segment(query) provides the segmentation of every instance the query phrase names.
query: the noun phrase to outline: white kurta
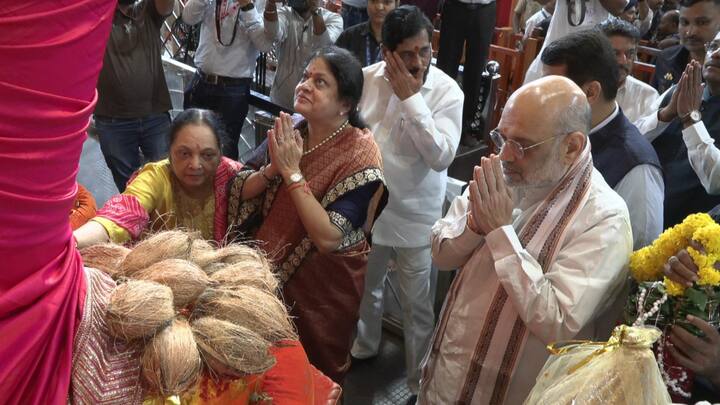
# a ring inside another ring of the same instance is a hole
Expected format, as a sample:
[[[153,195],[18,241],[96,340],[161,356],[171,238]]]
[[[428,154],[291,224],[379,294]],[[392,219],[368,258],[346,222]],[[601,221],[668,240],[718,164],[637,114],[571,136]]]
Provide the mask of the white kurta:
[[[675,89],[676,85],[673,85],[656,99],[651,105],[650,110],[646,115],[637,119],[633,123],[647,140],[651,142],[656,138],[669,126],[670,122],[663,122],[658,119],[658,113],[663,100]]]
[[[712,195],[716,195],[720,194],[720,151],[714,144],[714,139],[710,136],[704,123],[701,121],[682,130],[683,138],[687,148],[690,164],[700,180],[707,193]]]
[[[550,190],[540,190],[519,200],[512,225],[496,229],[485,237],[470,232],[465,226],[468,207],[467,193],[454,201],[447,215],[433,226],[433,261],[442,269],[462,267],[454,283],[460,286],[452,306],[443,308],[443,312],[451,311],[437,357],[426,356],[424,367],[433,362],[433,368],[424,370],[419,399],[420,404],[454,404],[462,387],[484,322],[477,314],[486,314],[499,282],[508,294],[506,305],[512,305],[528,329],[528,338],[519,355],[506,397],[505,404],[521,404],[535,383],[537,375],[549,356],[545,346],[551,342],[568,339],[606,339],[614,325],[614,316],[603,317],[599,316],[616,301],[627,279],[626,265],[633,248],[629,217],[625,203],[605,182],[600,173],[593,169],[587,201],[579,207],[575,220],[569,225],[555,261],[545,272],[520,243],[517,234]],[[481,374],[471,403],[480,403],[479,398],[493,390],[496,382],[483,379]],[[502,358],[487,357],[482,367],[499,367]],[[508,337],[493,335],[493,342],[505,344]]]
[[[373,133],[382,155],[384,172],[389,193],[389,201],[373,227],[373,242],[386,246],[413,248],[430,245],[430,228],[441,217],[447,180],[447,169],[454,159],[461,135],[462,108],[464,96],[457,83],[436,67],[431,66],[426,80],[419,92],[402,101],[396,96],[385,76],[385,62],[380,62],[363,69],[365,81],[362,98],[358,108]]]
[[[638,126],[637,121],[641,118],[650,115],[658,110],[654,107],[656,102],[659,97],[658,91],[651,86],[629,75],[623,84],[618,90],[616,100],[618,104],[629,121]]]

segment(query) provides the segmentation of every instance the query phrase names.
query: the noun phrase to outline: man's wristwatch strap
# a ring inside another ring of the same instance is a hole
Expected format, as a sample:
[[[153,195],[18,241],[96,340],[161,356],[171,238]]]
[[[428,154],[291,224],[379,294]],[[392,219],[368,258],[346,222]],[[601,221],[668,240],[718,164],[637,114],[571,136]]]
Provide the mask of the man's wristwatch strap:
[[[694,110],[686,114],[680,118],[681,123],[686,127],[692,126],[696,123],[701,121],[701,115],[699,111],[695,110]]]

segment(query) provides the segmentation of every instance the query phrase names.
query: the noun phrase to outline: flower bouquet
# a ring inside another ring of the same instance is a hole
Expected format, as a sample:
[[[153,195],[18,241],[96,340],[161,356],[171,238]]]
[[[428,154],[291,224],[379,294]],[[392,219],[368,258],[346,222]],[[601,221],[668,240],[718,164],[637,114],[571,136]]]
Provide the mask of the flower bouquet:
[[[694,214],[689,216],[680,224],[666,230],[651,245],[638,250],[632,254],[629,265],[632,276],[635,281],[625,309],[625,323],[635,326],[649,325],[659,327],[664,332],[654,351],[664,380],[674,401],[680,402],[690,397],[693,378],[691,372],[678,364],[667,349],[670,343],[665,332],[669,332],[669,327],[676,325],[681,326],[697,336],[702,336],[702,332],[686,321],[687,315],[692,315],[716,326],[720,323],[718,308],[720,301],[720,273],[715,264],[720,261],[720,227],[708,214]],[[697,280],[692,286],[682,285],[664,276],[663,270],[666,263],[682,249],[686,249],[698,269]]]

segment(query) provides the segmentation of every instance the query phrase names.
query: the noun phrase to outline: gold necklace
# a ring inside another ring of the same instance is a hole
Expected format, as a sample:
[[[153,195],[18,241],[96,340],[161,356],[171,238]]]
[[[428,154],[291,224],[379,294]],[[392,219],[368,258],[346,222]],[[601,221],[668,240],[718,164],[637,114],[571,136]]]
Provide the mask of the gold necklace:
[[[304,152],[302,156],[306,156],[326,143],[340,133],[347,126],[349,121],[346,120],[340,127],[333,132],[330,136],[326,138],[321,142],[312,148]],[[309,133],[308,135],[308,140],[309,138]]]

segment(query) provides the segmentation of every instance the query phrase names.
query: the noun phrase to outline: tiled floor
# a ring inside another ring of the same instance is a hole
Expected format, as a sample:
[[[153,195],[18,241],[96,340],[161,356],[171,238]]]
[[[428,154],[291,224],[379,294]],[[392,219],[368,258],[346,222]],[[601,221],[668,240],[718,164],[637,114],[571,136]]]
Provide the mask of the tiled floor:
[[[352,366],[344,384],[344,405],[405,405],[410,395],[406,382],[406,376],[404,362],[404,351],[402,339],[390,333],[384,333],[379,355],[374,359],[361,362]]]

